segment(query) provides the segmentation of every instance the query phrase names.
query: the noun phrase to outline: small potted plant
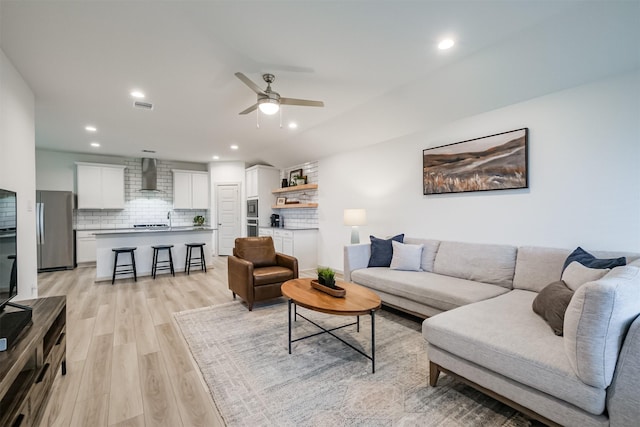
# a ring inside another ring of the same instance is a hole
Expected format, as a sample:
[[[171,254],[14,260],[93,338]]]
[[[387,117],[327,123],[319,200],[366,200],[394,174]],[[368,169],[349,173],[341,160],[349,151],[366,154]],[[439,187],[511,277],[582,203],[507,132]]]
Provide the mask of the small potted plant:
[[[194,217],[193,220],[195,226],[203,226],[205,222],[205,217],[200,215],[198,215]]]
[[[325,267],[318,267],[317,271],[318,275],[318,280],[312,280],[311,283],[312,288],[328,294],[334,297],[342,298],[346,295],[346,290],[336,285],[335,276],[335,272],[331,268]]]
[[[318,275],[318,281],[319,283],[332,288],[335,288],[335,272],[331,268],[325,267],[320,267],[317,269]]]

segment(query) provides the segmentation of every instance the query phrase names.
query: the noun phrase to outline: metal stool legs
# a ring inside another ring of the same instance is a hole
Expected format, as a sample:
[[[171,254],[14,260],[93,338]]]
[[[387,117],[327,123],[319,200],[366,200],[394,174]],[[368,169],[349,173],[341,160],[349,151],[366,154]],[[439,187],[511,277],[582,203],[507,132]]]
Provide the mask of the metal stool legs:
[[[111,250],[116,253],[115,254],[113,270],[112,279],[112,286],[114,283],[117,275],[123,275],[133,273],[134,281],[138,282],[137,281],[137,275],[135,257],[134,251],[138,248],[132,247],[127,247],[125,248],[115,248]],[[118,264],[118,258],[120,253],[128,253],[131,258],[131,264]]]
[[[189,276],[191,266],[198,266],[206,273],[207,271],[204,252],[204,247],[205,243],[186,243],[187,248],[185,262],[185,271]],[[192,250],[199,247],[200,251],[200,255],[199,258],[193,258]]]
[[[173,245],[165,245],[161,246],[152,246],[154,251],[153,256],[152,271],[152,275],[155,280],[158,269],[159,270],[164,270],[168,269],[175,278],[175,272],[174,268],[171,247],[172,249]],[[162,250],[168,250],[168,260],[158,261],[159,253]]]

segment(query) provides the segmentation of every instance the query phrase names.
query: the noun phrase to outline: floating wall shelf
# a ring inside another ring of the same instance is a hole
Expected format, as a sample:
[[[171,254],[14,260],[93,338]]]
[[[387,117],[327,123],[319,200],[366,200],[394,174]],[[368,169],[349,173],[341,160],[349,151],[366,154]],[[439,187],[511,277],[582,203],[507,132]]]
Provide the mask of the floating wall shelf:
[[[272,209],[290,209],[295,208],[299,209],[312,208],[316,208],[318,207],[318,203],[294,203],[292,204],[278,205],[274,205],[273,204]]]
[[[311,184],[306,184],[289,187],[279,188],[272,191],[273,194],[277,194],[286,193],[297,191],[311,190],[315,190],[319,187],[317,183],[309,183]]]

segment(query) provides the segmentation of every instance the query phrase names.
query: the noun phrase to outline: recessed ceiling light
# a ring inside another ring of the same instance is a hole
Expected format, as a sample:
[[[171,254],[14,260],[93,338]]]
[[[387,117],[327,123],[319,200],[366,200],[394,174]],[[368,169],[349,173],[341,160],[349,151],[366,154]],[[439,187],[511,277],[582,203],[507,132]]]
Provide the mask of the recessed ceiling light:
[[[297,123],[293,122],[290,122],[288,126],[291,129],[296,129],[298,127]]]
[[[240,147],[239,146],[234,144],[235,145],[232,145],[231,144],[230,149],[235,150],[236,150]]]
[[[130,93],[130,95],[133,97],[139,99],[145,98],[145,95],[141,91],[135,90]]]
[[[100,143],[96,142],[92,142],[89,144],[93,147],[100,147]]]
[[[91,125],[87,125],[86,127],[85,125],[85,130],[89,132],[96,132],[97,130],[97,128],[96,127]]]
[[[214,155],[212,158],[215,160],[218,160],[219,158],[219,156],[218,155]]]
[[[438,47],[441,50],[445,50],[451,48],[455,44],[454,40],[450,39],[446,38],[448,39],[444,39],[439,42]]]

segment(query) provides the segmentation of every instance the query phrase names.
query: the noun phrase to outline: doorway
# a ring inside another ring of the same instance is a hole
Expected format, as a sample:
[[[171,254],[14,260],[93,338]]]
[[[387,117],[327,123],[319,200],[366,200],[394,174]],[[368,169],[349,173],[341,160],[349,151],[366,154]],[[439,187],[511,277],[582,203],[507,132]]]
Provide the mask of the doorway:
[[[232,255],[235,244],[235,239],[241,236],[241,223],[240,184],[236,183],[228,184],[216,184],[216,211],[218,223],[217,243],[219,255]]]

